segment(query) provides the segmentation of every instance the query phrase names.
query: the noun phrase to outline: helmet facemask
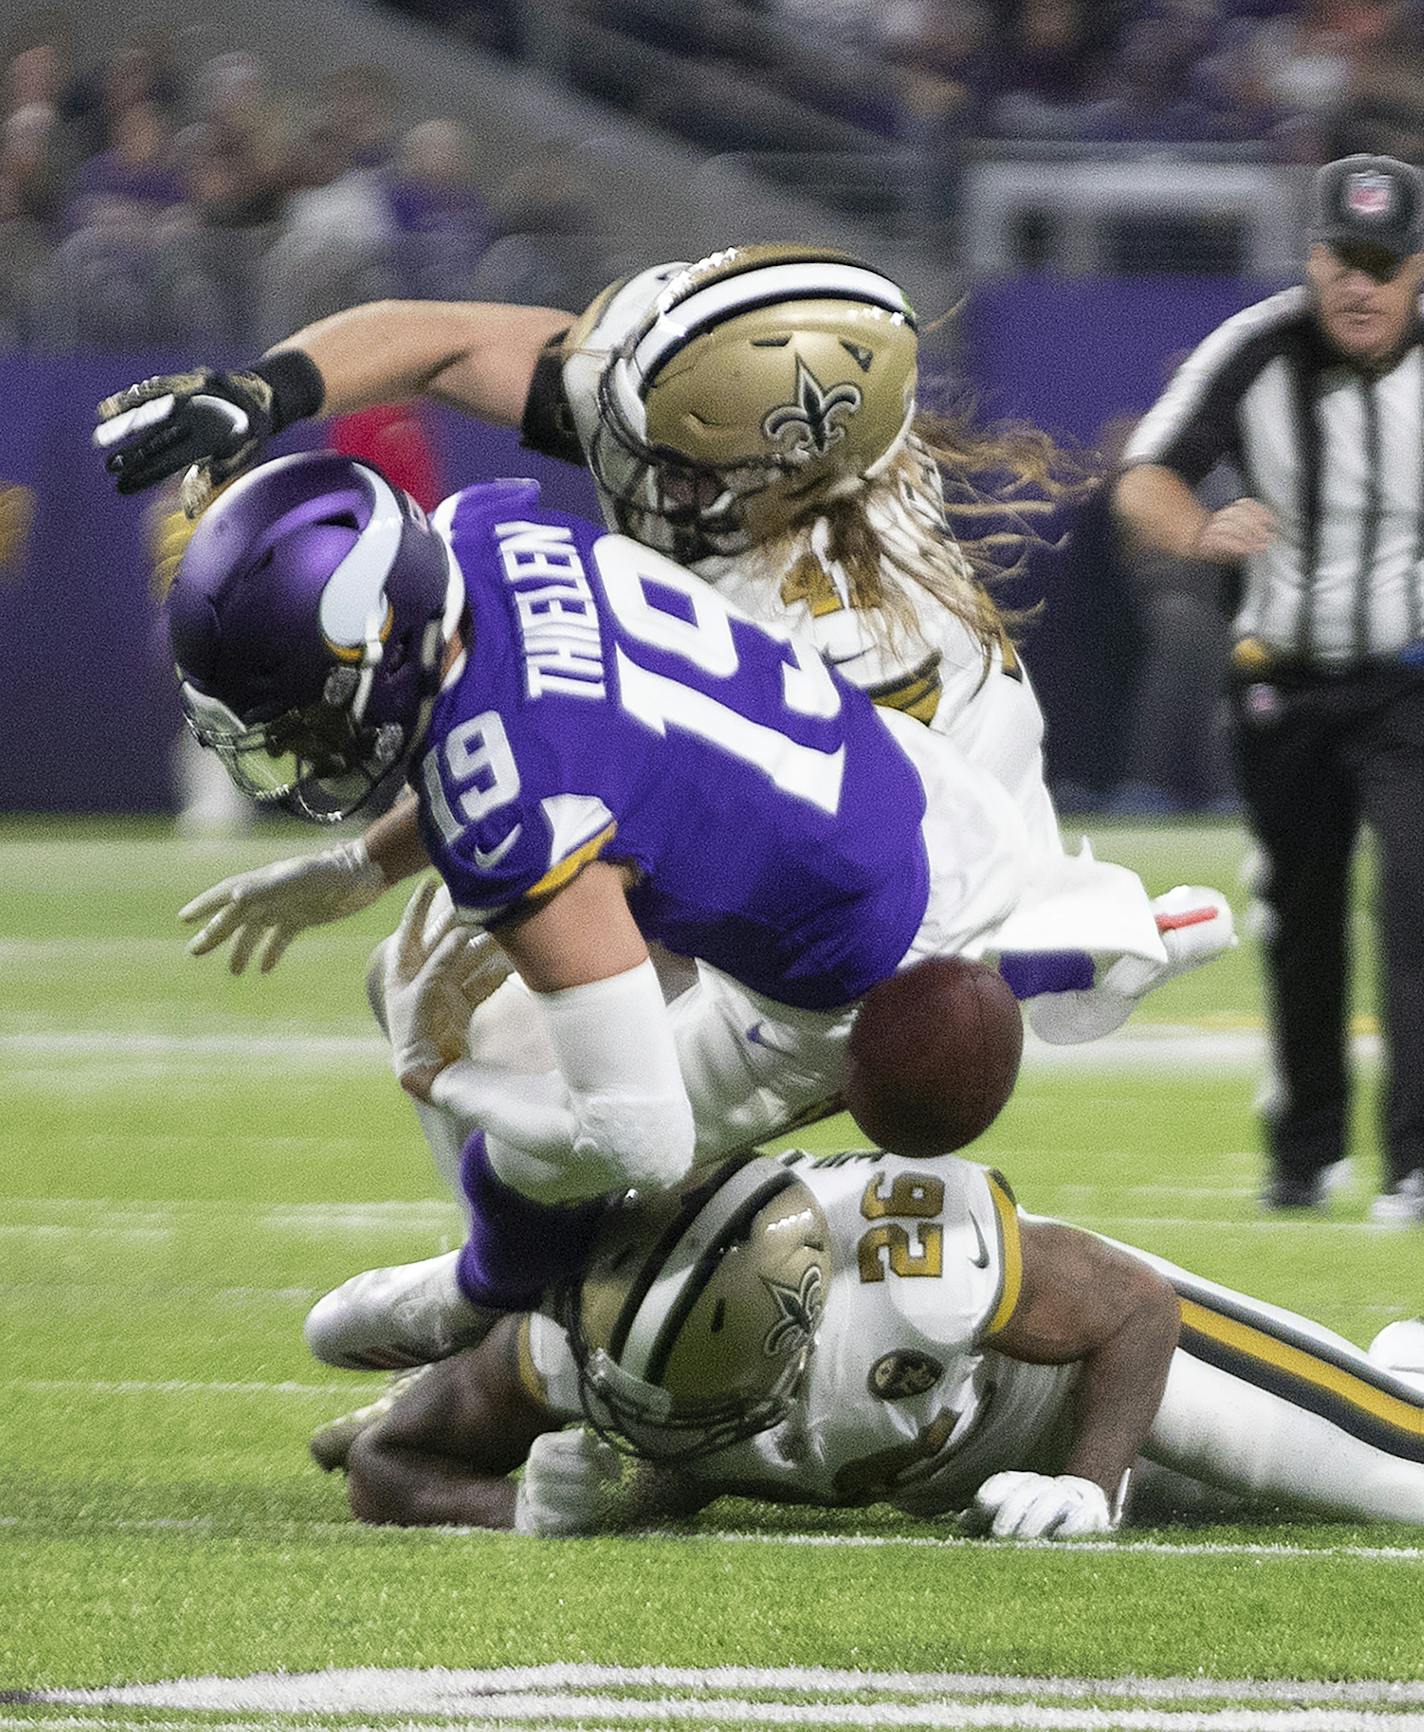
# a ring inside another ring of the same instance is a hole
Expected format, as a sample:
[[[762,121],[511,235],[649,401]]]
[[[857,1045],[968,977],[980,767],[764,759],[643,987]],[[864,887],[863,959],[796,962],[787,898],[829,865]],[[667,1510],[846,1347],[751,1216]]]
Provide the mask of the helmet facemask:
[[[187,725],[201,745],[214,751],[238,790],[262,804],[281,804],[298,816],[321,823],[339,823],[361,808],[405,762],[405,731],[398,723],[362,724],[351,706],[362,678],[354,668],[341,667],[331,670],[321,700],[304,708],[288,710],[270,720],[245,724],[229,708],[185,682],[180,687],[180,700]]]
[[[795,473],[790,460],[765,454],[730,463],[699,462],[683,452],[647,441],[625,418],[615,399],[608,369],[599,382],[600,415],[586,455],[590,469],[608,503],[617,529],[640,543],[693,566],[706,559],[737,557],[757,542],[746,520],[745,505],[774,483]]]
[[[601,1348],[585,1353],[579,1360],[579,1393],[584,1416],[593,1430],[620,1453],[667,1466],[695,1460],[778,1426],[786,1419],[804,1376],[812,1348],[812,1335],[807,1332],[803,1344],[788,1361],[773,1387],[755,1402],[730,1397],[698,1403],[676,1403],[662,1387],[630,1376]]]

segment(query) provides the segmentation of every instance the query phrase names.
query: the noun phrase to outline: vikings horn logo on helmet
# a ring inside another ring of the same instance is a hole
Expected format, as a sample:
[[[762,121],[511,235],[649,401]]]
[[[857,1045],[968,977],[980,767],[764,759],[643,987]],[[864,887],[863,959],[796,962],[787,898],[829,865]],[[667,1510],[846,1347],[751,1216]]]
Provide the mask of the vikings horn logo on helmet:
[[[322,823],[346,819],[404,767],[423,735],[438,686],[443,647],[463,604],[463,582],[443,543],[414,502],[371,467],[333,452],[306,452],[264,463],[234,482],[209,507],[188,542],[165,607],[185,718],[198,741],[215,752],[239,789],[262,802],[282,801],[299,815]]]

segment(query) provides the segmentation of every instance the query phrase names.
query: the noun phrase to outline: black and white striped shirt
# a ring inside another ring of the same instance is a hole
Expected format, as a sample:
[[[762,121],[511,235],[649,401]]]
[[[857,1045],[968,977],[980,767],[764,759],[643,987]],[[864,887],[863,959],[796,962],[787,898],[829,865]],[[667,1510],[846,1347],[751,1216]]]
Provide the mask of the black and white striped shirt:
[[[1281,531],[1267,550],[1246,560],[1236,634],[1308,661],[1340,664],[1395,651],[1424,635],[1424,325],[1417,321],[1397,362],[1383,374],[1346,363],[1327,343],[1313,315],[1309,293],[1303,286],[1277,294],[1233,316],[1204,340],[1181,367],[1127,444],[1125,462],[1163,464],[1194,486],[1222,459],[1235,464],[1247,493],[1269,506]]]

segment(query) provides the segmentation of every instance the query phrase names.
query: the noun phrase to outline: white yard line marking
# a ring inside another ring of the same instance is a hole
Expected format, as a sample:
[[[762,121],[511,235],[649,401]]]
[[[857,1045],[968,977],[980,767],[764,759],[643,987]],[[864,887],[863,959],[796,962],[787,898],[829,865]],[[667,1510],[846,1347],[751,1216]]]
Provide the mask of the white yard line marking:
[[[359,1669],[230,1679],[207,1677],[107,1689],[41,1691],[20,1699],[40,1705],[242,1714],[282,1726],[284,1716],[364,1715],[362,1722],[341,1721],[347,1732],[389,1732],[394,1715],[429,1732],[470,1727],[573,1723],[581,1727],[688,1724],[706,1727],[799,1726],[1002,1728],[1012,1732],[1302,1732],[1424,1732],[1424,1716],[1408,1709],[1424,1700],[1424,1686],[1372,1680],[1347,1683],[1189,1678],[1030,1678],[952,1673],[856,1672],[827,1669],[625,1667],[558,1665],[468,1671]],[[254,1718],[226,1721],[162,1720],[166,1732],[252,1732]],[[40,1723],[105,1732],[136,1723],[120,1717],[69,1714]],[[5,1732],[36,1722],[3,1716]],[[1114,1702],[1110,1708],[1062,1703]]]
[[[24,963],[74,958],[85,959],[92,957],[109,961],[129,955],[168,955],[181,964],[184,960],[189,933],[179,929],[171,937],[162,934],[98,935],[50,935],[35,937],[0,938],[0,963]],[[349,953],[362,949],[362,942],[348,936],[338,937],[307,933],[302,952],[310,957],[318,951],[330,954]]]
[[[1371,1547],[1352,1545],[1301,1548],[1283,1543],[1245,1542],[1169,1542],[1125,1539],[1017,1540],[1010,1542],[949,1536],[748,1532],[729,1531],[713,1533],[697,1532],[691,1538],[741,1544],[869,1548],[893,1546],[920,1548],[998,1548],[1009,1542],[1017,1549],[1049,1551],[1056,1554],[1094,1552],[1121,1558],[1129,1556],[1176,1556],[1243,1557],[1313,1561],[1346,1557],[1411,1564],[1424,1564],[1424,1547]]]
[[[1387,1724],[1395,1732],[1424,1732],[1424,1714],[1379,1715],[1371,1711],[1338,1709],[1177,1711],[1157,1709],[1082,1710],[1023,1705],[1014,1707],[952,1699],[919,1705],[888,1701],[784,1703],[742,1698],[630,1699],[560,1694],[556,1696],[521,1694],[490,1697],[478,1705],[479,1719],[496,1722],[511,1716],[588,1725],[600,1723],[752,1725],[959,1728],[1029,1728],[1052,1732],[1100,1732],[1109,1727],[1125,1732],[1374,1732]]]
[[[1209,1229],[1213,1231],[1328,1232],[1364,1233],[1373,1236],[1399,1232],[1400,1228],[1367,1221],[1335,1221],[1306,1212],[1298,1219],[1246,1216],[1222,1217],[1218,1216],[1122,1215],[1097,1212],[1087,1208],[1072,1210],[1074,1224],[1132,1230],[1156,1228],[1185,1229]]]
[[[1424,1563],[1424,1547],[1297,1546],[1281,1543],[1106,1540],[985,1540],[946,1535],[799,1533],[696,1530],[690,1533],[650,1531],[628,1534],[630,1541],[683,1545],[731,1544],[820,1549],[881,1549],[944,1550],[977,1549],[1046,1551],[1062,1557],[1093,1552],[1123,1561],[1139,1558],[1249,1558],[1269,1562],[1312,1563],[1348,1559],[1417,1566]],[[353,1522],[244,1519],[243,1530],[266,1535],[343,1535],[378,1544],[385,1534]],[[216,1517],[107,1518],[83,1523],[85,1533],[162,1531],[174,1528],[200,1530],[224,1525]],[[426,1540],[459,1543],[495,1530],[447,1526],[421,1529]],[[23,1513],[0,1514],[0,1529],[47,1527],[47,1519]],[[311,1386],[311,1393],[349,1394],[343,1385]],[[355,1393],[369,1393],[371,1385],[361,1385]],[[186,1388],[199,1392],[204,1386],[195,1383]]]
[[[905,1710],[883,1703],[866,1706],[838,1705],[769,1708],[752,1702],[743,1716],[735,1713],[738,1703],[644,1703],[617,1710],[604,1703],[592,1714],[580,1708],[577,1732],[598,1732],[633,1722],[645,1727],[690,1723],[731,1732],[777,1724],[808,1727],[877,1726],[980,1729],[984,1732],[1424,1732],[1424,1715],[1324,1710],[1177,1712],[1169,1710],[1067,1710],[949,1703],[936,1710]],[[550,1724],[567,1721],[567,1704],[556,1704],[541,1713],[537,1699],[516,1698],[510,1706],[493,1702],[481,1711],[455,1720],[421,1720],[418,1732],[467,1732],[472,1725],[504,1732],[546,1732]],[[264,1721],[233,1722],[63,1717],[0,1719],[4,1732],[20,1732],[37,1727],[93,1728],[108,1732],[142,1732],[157,1726],[165,1732],[251,1732]],[[350,1721],[328,1722],[304,1720],[306,1732],[391,1732],[390,1727]]]
[[[302,1030],[198,1033],[95,1029],[24,1031],[0,1034],[0,1058],[53,1057],[102,1059],[117,1056],[188,1062],[201,1059],[259,1058],[296,1064],[386,1061],[387,1045],[376,1033],[313,1035]],[[1204,1070],[1226,1066],[1257,1067],[1265,1060],[1265,1036],[1258,1030],[1204,1030],[1190,1025],[1142,1024],[1095,1042],[1074,1046],[1052,1046],[1029,1038],[1025,1048],[1025,1064],[1046,1069],[1062,1068],[1100,1070],[1169,1068],[1174,1071]],[[1379,1057],[1380,1037],[1364,1033],[1353,1038],[1353,1053],[1360,1062],[1372,1062]]]
[[[3,1206],[10,1215],[22,1212],[41,1217],[36,1223],[10,1222],[0,1231],[17,1232],[52,1226],[43,1216],[70,1216],[70,1222],[53,1223],[54,1230],[90,1232],[107,1224],[117,1231],[166,1229],[168,1222],[181,1225],[222,1213],[261,1217],[260,1224],[282,1230],[310,1227],[324,1229],[336,1225],[355,1228],[374,1227],[395,1229],[448,1228],[459,1223],[459,1211],[453,1201],[436,1198],[362,1202],[324,1201],[283,1204],[244,1199],[164,1200],[130,1203],[104,1198],[39,1198],[7,1199]]]
[[[41,1691],[42,1700],[72,1704],[169,1706],[179,1710],[230,1711],[284,1707],[286,1711],[436,1712],[493,1694],[568,1689],[779,1692],[799,1696],[833,1692],[871,1694],[1087,1698],[1190,1701],[1424,1705],[1424,1682],[1391,1680],[1274,1680],[1176,1676],[1049,1677],[957,1672],[866,1671],[823,1667],[610,1665],[557,1662],[542,1665],[466,1669],[352,1667],[302,1673],[260,1673],[238,1678],[211,1676],[87,1689]]]
[[[887,1727],[949,1729],[979,1728],[1001,1732],[1424,1732],[1424,1715],[1338,1708],[1179,1710],[1169,1709],[1080,1709],[970,1702],[953,1699],[919,1706],[888,1701],[787,1703],[735,1698],[641,1699],[522,1695],[487,1697],[463,1717],[421,1721],[422,1732],[482,1726],[503,1728],[507,1732],[534,1724],[571,1723],[584,1732],[603,1726],[695,1724],[711,1727]],[[251,1723],[214,1727],[212,1722],[179,1722],[184,1732],[251,1732]],[[79,1720],[68,1716],[59,1724],[122,1729],[135,1723],[124,1720]],[[375,1723],[353,1726],[343,1721],[343,1732],[389,1732]],[[36,1721],[0,1721],[0,1726],[36,1725]],[[172,1722],[159,1722],[171,1732],[178,1732]]]
[[[102,1396],[251,1395],[302,1396],[337,1396],[366,1395],[374,1398],[383,1386],[379,1379],[363,1382],[306,1383],[295,1381],[209,1381],[176,1379],[158,1380],[19,1379],[0,1379],[0,1387],[32,1394],[51,1394],[76,1393]]]
[[[357,1062],[371,1064],[388,1061],[389,1045],[377,1035],[314,1035],[295,1030],[289,1032],[180,1034],[165,1032],[89,1030],[0,1033],[0,1059],[145,1059],[165,1062],[251,1059],[304,1065]]]
[[[169,1240],[173,1235],[173,1228],[164,1226],[119,1226],[103,1223],[81,1225],[46,1223],[32,1223],[22,1224],[0,1223],[0,1236],[52,1239],[70,1236],[81,1238],[87,1243],[95,1239],[115,1238],[126,1240]]]

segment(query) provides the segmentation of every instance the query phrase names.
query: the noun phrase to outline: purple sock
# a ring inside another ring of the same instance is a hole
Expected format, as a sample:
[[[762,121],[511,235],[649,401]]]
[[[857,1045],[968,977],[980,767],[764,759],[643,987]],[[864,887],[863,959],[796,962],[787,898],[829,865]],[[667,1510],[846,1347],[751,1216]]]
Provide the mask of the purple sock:
[[[999,971],[1017,999],[1022,1000],[1045,993],[1092,989],[1096,977],[1093,958],[1086,952],[1065,950],[1052,952],[1030,953],[1006,952],[1000,956]]]
[[[606,1206],[602,1197],[571,1204],[540,1204],[499,1180],[489,1161],[483,1132],[474,1132],[461,1153],[461,1183],[473,1210],[469,1236],[456,1265],[459,1284],[466,1297],[478,1305],[509,1311],[532,1309],[552,1284],[579,1271],[587,1257]]]

